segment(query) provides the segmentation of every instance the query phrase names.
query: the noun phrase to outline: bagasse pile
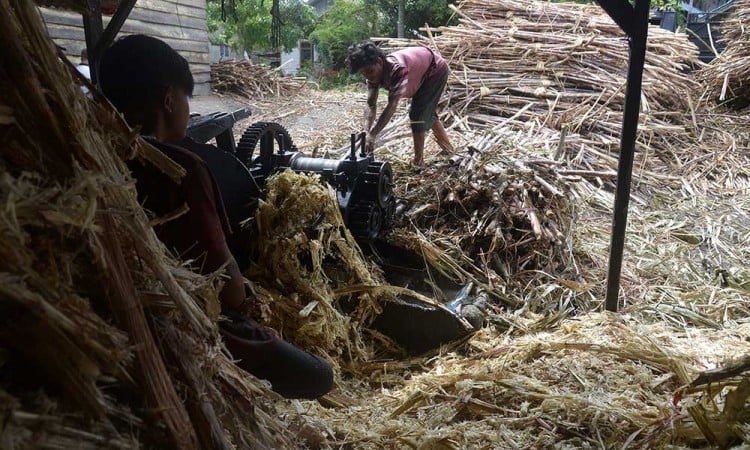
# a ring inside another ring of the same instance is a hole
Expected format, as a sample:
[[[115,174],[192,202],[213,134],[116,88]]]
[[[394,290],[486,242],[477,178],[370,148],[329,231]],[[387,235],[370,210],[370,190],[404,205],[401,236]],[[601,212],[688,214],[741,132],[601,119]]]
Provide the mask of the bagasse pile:
[[[627,71],[628,44],[617,27],[598,6],[498,0],[490,2],[465,1],[457,11],[461,25],[430,30],[441,33],[422,42],[387,40],[384,46],[392,50],[410,45],[429,45],[444,55],[451,69],[444,117],[452,129],[461,131],[453,145],[464,150],[450,160],[431,163],[423,174],[413,177],[399,187],[399,198],[405,199],[404,218],[418,227],[425,240],[409,232],[402,241],[406,243],[429,241],[438,256],[450,255],[477,278],[485,279],[497,296],[510,303],[547,307],[532,294],[515,300],[495,275],[508,282],[518,273],[521,286],[539,269],[580,280],[571,249],[570,221],[576,220],[576,202],[591,195],[569,187],[584,179],[598,188],[614,189]],[[633,201],[645,206],[656,193],[667,195],[711,182],[723,187],[747,185],[750,175],[742,153],[737,151],[750,143],[744,129],[748,118],[714,114],[697,104],[700,87],[685,70],[697,62],[697,50],[684,35],[670,33],[653,26],[650,30],[636,161]],[[385,154],[404,144],[404,121],[389,126],[379,140]],[[589,302],[578,298],[573,303],[584,306]]]
[[[722,22],[723,37],[727,45],[725,50],[705,68],[701,72],[699,76],[706,86],[706,95],[710,101],[718,101],[742,99],[745,106],[750,99],[750,0],[736,0],[726,19]]]
[[[570,204],[571,194],[563,171],[555,160],[537,157],[530,152],[515,149],[498,153],[497,149],[507,146],[512,137],[499,133],[489,139],[479,134],[465,133],[464,137],[470,139],[467,152],[462,152],[445,162],[432,163],[423,173],[397,185],[398,198],[404,205],[404,213],[398,220],[402,229],[391,236],[393,243],[422,253],[435,269],[457,282],[473,281],[507,304],[517,307],[525,304],[534,309],[547,306],[537,303],[528,303],[516,293],[507,291],[507,283],[524,284],[538,272],[563,273],[570,264],[570,255],[566,248],[573,212]]]
[[[281,76],[279,72],[261,64],[255,64],[247,60],[230,60],[217,63],[211,65],[211,83],[213,91],[223,94],[235,94],[250,99],[256,99],[273,96],[289,95],[303,88],[305,83],[296,79]]]
[[[58,448],[294,448],[293,438],[271,408],[269,399],[276,397],[257,380],[239,371],[221,351],[215,323],[218,309],[214,280],[187,273],[169,258],[150,227],[137,199],[123,159],[146,158],[177,179],[183,170],[136,137],[104,99],[87,100],[72,77],[76,70],[66,65],[47,36],[35,5],[25,0],[1,0],[0,9],[0,136],[0,206],[0,412],[0,445],[3,449]]]
[[[256,217],[258,262],[246,274],[262,288],[259,301],[262,305],[262,317],[265,324],[281,333],[285,338],[306,349],[328,357],[334,364],[347,366],[351,362],[369,360],[373,354],[373,349],[364,338],[363,331],[380,311],[378,301],[386,299],[380,270],[365,259],[356,243],[344,225],[334,192],[315,175],[308,176],[287,171],[270,178],[267,185],[268,195],[261,203]],[[339,301],[346,294],[356,294],[356,302],[347,314],[343,314]]]
[[[623,310],[617,315],[590,312],[603,302],[612,213],[614,180],[627,57],[627,46],[616,26],[595,7],[500,0],[462,3],[460,26],[443,28],[423,44],[436,48],[449,60],[453,74],[445,114],[457,155],[429,159],[421,174],[409,174],[403,162],[412,156],[407,120],[403,115],[383,132],[377,154],[395,163],[398,197],[405,202],[395,241],[419,250],[435,269],[486,284],[494,295],[490,324],[462,348],[425,358],[368,365],[369,377],[344,382],[341,389],[353,398],[347,408],[327,409],[317,406],[308,413],[324,421],[333,448],[481,449],[486,448],[717,448],[750,441],[747,424],[747,360],[736,370],[696,379],[702,371],[750,354],[748,318],[750,209],[748,190],[748,117],[710,112],[695,101],[703,88],[679,69],[695,60],[698,52],[682,37],[650,29],[650,60],[645,79],[645,99],[622,278]],[[564,76],[555,78],[545,69],[556,64]],[[416,44],[389,40],[390,48]],[[552,81],[546,86],[537,67]]]

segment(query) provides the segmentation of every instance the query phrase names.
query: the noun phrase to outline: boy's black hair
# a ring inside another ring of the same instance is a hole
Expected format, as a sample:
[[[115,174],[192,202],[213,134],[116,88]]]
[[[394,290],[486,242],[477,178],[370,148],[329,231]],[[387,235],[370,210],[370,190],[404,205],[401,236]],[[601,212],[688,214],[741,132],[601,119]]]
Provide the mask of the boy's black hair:
[[[166,43],[158,39],[143,35],[131,35],[118,40],[103,53],[99,68],[99,81],[104,94],[120,112],[124,114],[132,126],[140,125],[143,133],[150,133],[154,125],[154,115],[168,88],[178,88],[188,95],[193,95],[194,81],[187,61]]]
[[[366,41],[361,43],[352,45],[348,48],[348,56],[345,60],[351,74],[356,74],[364,67],[374,64],[381,58],[385,58],[385,53],[373,43],[369,41]]]

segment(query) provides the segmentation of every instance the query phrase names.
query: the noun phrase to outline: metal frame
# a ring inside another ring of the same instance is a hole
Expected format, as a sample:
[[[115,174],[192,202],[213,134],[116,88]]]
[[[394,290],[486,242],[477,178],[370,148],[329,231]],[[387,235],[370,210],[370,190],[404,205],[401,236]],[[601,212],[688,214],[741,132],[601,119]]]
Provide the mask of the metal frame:
[[[630,49],[626,96],[623,118],[623,123],[613,219],[605,306],[608,311],[617,311],[622,263],[632,175],[632,171],[640,108],[640,101],[647,40],[650,0],[635,0],[634,7],[626,0],[597,0],[598,4],[605,10],[627,35]]]

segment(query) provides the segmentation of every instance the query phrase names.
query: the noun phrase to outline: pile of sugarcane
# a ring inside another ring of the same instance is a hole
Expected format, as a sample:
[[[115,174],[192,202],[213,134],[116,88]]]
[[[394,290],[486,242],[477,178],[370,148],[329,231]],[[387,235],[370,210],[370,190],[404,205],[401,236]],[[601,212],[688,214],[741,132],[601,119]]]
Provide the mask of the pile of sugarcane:
[[[451,67],[446,115],[449,122],[460,122],[467,126],[494,130],[508,128],[536,133],[548,133],[544,129],[551,130],[568,156],[580,159],[585,171],[607,171],[612,166],[607,153],[619,148],[627,73],[628,43],[618,27],[599,6],[533,1],[496,0],[488,1],[468,0],[454,10],[460,19],[460,25],[427,30],[440,33],[421,43],[439,51]],[[670,141],[673,134],[685,131],[685,111],[690,109],[691,101],[685,93],[697,90],[697,85],[684,71],[697,61],[698,49],[684,36],[653,27],[649,29],[647,58],[643,81],[642,111],[638,143],[641,149]],[[389,50],[415,44],[414,41],[388,40],[385,45]]]
[[[29,0],[0,0],[0,133],[4,139],[0,151],[0,356],[0,445],[3,449],[40,448],[183,448],[294,448],[295,442],[270,406],[271,393],[261,382],[238,369],[222,351],[215,321],[219,310],[215,280],[187,272],[168,256],[140,206],[125,161],[134,157],[149,161],[177,180],[185,171],[141,139],[94,89],[88,99],[80,89],[81,78],[49,39],[35,5]]]
[[[217,63],[211,65],[211,83],[213,90],[219,93],[229,93],[243,96],[249,99],[257,99],[269,96],[277,96],[288,95],[301,89],[306,84],[298,79],[283,76],[279,71],[262,64],[256,64],[248,60],[230,60]]]
[[[750,0],[736,0],[728,16],[722,23],[723,39],[726,43],[726,49],[697,75],[706,87],[706,96],[708,100],[721,102],[739,100],[738,105],[745,106],[750,100],[750,29]]]
[[[503,124],[503,120],[493,119],[486,116],[498,116],[524,122],[547,114],[547,124],[558,130],[566,126],[570,131],[608,136],[618,135],[621,125],[620,116],[624,103],[628,47],[622,32],[598,6],[495,0],[489,3],[469,0],[458,12],[462,20],[461,26],[444,29],[437,43],[442,54],[450,60],[453,73],[450,92],[461,92],[460,101],[453,106],[457,111],[471,111],[470,117],[490,125]],[[649,35],[644,82],[644,111],[668,111],[686,108],[686,100],[682,93],[694,86],[689,77],[681,72],[697,57],[698,51],[685,37],[652,26]]]
[[[390,237],[398,245],[420,252],[435,269],[459,282],[474,281],[509,305],[520,306],[522,301],[503,294],[504,286],[521,273],[531,274],[536,271],[561,272],[569,265],[569,255],[566,251],[566,242],[571,228],[570,181],[581,177],[553,158],[541,157],[523,149],[510,147],[512,136],[507,133],[481,134],[468,134],[467,151],[431,163],[418,174],[402,174],[396,186],[398,197],[402,204],[399,208],[399,231]],[[610,173],[590,174],[607,177]]]

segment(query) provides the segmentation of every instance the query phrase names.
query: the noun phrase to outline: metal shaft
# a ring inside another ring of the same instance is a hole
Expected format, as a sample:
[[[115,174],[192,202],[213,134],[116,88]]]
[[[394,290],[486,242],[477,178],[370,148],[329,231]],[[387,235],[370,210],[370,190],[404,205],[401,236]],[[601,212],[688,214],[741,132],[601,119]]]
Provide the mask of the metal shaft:
[[[633,17],[633,21],[630,25],[629,40],[630,53],[625,107],[624,112],[620,154],[614,210],[605,306],[608,311],[617,311],[620,281],[632,175],[632,171],[639,115],[643,71],[645,60],[650,0],[636,0]]]

